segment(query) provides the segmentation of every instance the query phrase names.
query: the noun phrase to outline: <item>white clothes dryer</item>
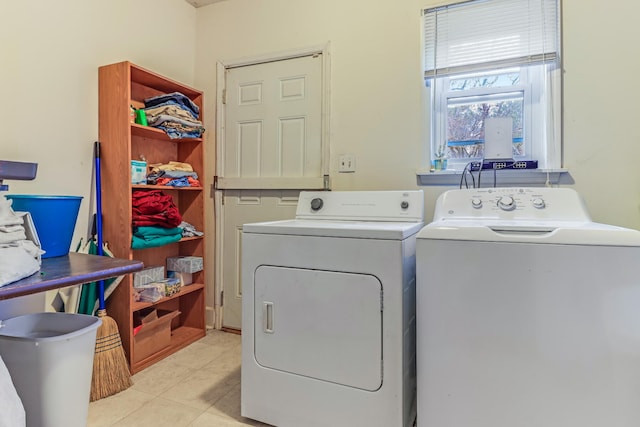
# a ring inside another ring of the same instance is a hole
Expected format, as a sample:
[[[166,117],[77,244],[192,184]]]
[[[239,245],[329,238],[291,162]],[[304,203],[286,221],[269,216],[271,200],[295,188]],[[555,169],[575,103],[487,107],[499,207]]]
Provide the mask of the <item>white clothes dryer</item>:
[[[433,222],[422,229],[417,238],[417,311],[418,427],[603,427],[640,427],[640,282],[637,265],[640,260],[640,231],[592,222],[582,200],[574,190],[562,188],[496,188],[446,191],[437,200]]]
[[[281,427],[364,426],[368,427],[411,426],[415,418],[415,237],[423,225],[424,197],[422,191],[352,191],[346,192],[301,192],[295,219],[243,225],[242,242],[242,270],[243,304],[241,410],[243,416]]]

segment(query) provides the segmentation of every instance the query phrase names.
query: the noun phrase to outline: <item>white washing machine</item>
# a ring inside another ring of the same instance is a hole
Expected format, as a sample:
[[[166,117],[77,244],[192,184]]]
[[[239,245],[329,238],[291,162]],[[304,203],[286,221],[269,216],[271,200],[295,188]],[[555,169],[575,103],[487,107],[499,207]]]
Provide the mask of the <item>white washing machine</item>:
[[[640,232],[592,222],[578,194],[570,189],[548,188],[498,188],[448,191],[438,198],[433,222],[420,231],[417,240],[417,322],[418,404],[417,423],[419,427],[604,427],[640,427],[640,281],[638,270],[640,259]]]
[[[422,191],[301,192],[295,219],[243,225],[242,242],[242,270],[243,304],[241,410],[243,416],[281,427],[373,426],[412,426],[415,415],[415,237],[423,225],[424,197]]]

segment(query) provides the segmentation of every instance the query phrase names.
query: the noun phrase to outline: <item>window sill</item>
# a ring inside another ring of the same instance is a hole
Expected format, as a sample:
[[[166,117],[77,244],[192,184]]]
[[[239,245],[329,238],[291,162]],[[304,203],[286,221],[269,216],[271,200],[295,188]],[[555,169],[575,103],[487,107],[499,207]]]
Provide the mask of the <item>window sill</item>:
[[[552,185],[567,184],[574,184],[573,180],[570,175],[568,170],[564,169],[523,169],[519,170],[507,169],[496,170],[496,186],[502,187],[507,186],[544,186],[548,183]],[[426,170],[420,170],[416,172],[417,178],[417,184],[421,186],[441,186],[452,185],[459,186],[461,178],[462,172],[453,170],[434,171]],[[494,187],[494,173],[490,170],[482,171],[481,187]],[[467,182],[470,187],[472,184],[471,176],[467,175]],[[478,173],[474,171],[474,175],[477,179]]]

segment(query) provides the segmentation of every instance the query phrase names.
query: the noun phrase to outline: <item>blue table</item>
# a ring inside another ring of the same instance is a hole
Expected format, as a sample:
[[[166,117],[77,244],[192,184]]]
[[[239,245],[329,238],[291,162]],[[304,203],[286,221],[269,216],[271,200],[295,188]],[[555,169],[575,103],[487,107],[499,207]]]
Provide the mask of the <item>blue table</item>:
[[[92,282],[138,271],[145,267],[142,261],[114,258],[103,256],[74,253],[70,253],[65,256],[42,259],[41,270],[33,275],[7,285],[0,287],[0,300],[22,296],[84,283]]]

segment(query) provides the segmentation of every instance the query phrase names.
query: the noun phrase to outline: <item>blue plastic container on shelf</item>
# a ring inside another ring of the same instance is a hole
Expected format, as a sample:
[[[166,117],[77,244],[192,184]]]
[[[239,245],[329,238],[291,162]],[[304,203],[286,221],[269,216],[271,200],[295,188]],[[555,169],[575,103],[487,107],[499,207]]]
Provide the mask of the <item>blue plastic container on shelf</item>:
[[[37,195],[17,195],[6,195],[6,198],[12,200],[12,210],[17,211],[23,211],[30,212],[43,250],[47,252],[41,258],[47,258],[68,255],[82,199],[81,196]]]

